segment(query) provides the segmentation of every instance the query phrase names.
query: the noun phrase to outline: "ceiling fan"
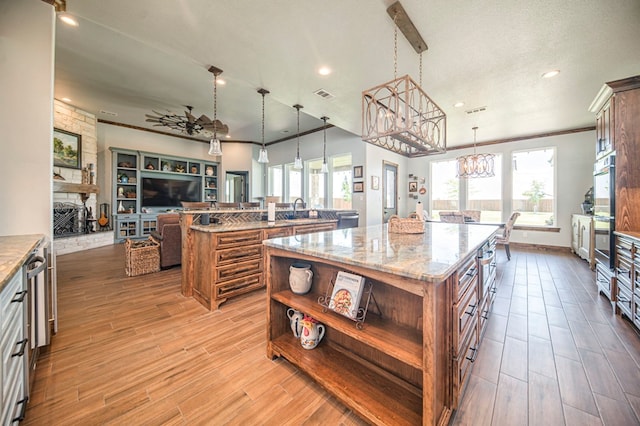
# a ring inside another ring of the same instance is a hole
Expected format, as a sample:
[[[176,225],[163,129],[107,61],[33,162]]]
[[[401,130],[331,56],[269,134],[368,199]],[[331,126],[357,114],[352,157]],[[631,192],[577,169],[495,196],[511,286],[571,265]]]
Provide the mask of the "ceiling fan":
[[[146,122],[157,123],[153,126],[164,126],[189,135],[196,135],[200,133],[212,134],[214,130],[219,134],[227,134],[229,131],[228,126],[216,119],[215,122],[204,114],[197,118],[192,113],[193,106],[185,105],[188,111],[184,111],[184,116],[179,115],[169,111],[165,114],[152,110],[156,115],[146,114]]]

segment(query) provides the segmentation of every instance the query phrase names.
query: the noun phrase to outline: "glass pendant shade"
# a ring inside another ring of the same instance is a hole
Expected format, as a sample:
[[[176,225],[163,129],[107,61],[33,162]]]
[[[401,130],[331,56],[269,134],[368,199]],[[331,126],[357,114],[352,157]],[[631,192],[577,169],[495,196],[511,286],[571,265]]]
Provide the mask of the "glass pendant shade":
[[[222,155],[221,146],[219,139],[213,137],[210,141],[210,145],[209,149],[208,154],[212,156],[220,156]]]
[[[328,166],[326,162],[326,160],[325,160],[322,165],[321,169],[321,173],[328,173]]]
[[[295,158],[293,168],[299,170],[303,168],[302,160],[299,156],[299,155]]]
[[[268,155],[267,151],[265,147],[264,147],[260,149],[258,161],[260,163],[269,163]]]

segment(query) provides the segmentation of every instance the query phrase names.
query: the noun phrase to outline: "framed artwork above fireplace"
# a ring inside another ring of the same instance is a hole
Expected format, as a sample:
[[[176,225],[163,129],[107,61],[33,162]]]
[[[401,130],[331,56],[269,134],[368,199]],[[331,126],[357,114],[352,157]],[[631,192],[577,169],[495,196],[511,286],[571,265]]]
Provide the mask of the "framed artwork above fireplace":
[[[63,130],[54,128],[53,137],[53,148],[54,166],[76,169],[80,169],[82,164],[81,159],[82,147],[81,145],[82,139],[81,135]]]

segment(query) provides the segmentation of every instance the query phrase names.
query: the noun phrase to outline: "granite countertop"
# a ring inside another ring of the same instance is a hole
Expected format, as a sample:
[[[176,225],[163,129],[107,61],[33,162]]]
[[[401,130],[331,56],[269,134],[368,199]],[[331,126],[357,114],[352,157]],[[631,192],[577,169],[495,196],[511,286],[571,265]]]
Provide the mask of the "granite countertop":
[[[452,274],[459,267],[460,261],[477,250],[490,236],[498,230],[498,226],[484,226],[444,223],[425,223],[425,232],[421,234],[391,234],[387,232],[387,225],[379,225],[303,235],[266,240],[262,243],[267,246],[339,262],[349,265],[354,265],[409,278],[432,282],[440,282]]]
[[[15,273],[19,271],[28,258],[32,250],[44,239],[44,235],[40,234],[31,234],[33,235],[0,236],[0,292]]]
[[[274,222],[261,221],[241,222],[204,225],[194,224],[189,228],[202,232],[215,233],[236,231],[262,229],[269,228],[275,228],[291,226],[308,225],[331,223],[337,223],[338,219],[317,219],[299,218],[301,219],[278,220]]]

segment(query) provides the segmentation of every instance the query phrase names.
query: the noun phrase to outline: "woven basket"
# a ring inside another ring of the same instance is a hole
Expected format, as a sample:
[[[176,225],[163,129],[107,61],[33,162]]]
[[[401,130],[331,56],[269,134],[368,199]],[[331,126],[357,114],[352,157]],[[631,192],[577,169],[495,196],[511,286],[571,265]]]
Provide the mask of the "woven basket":
[[[424,233],[424,221],[420,219],[414,214],[407,218],[401,218],[397,215],[393,215],[389,218],[388,225],[388,232],[391,233],[416,234],[420,233]]]
[[[148,240],[135,242],[128,238],[125,243],[125,269],[127,276],[135,276],[160,271],[160,263],[159,244],[150,238]]]

